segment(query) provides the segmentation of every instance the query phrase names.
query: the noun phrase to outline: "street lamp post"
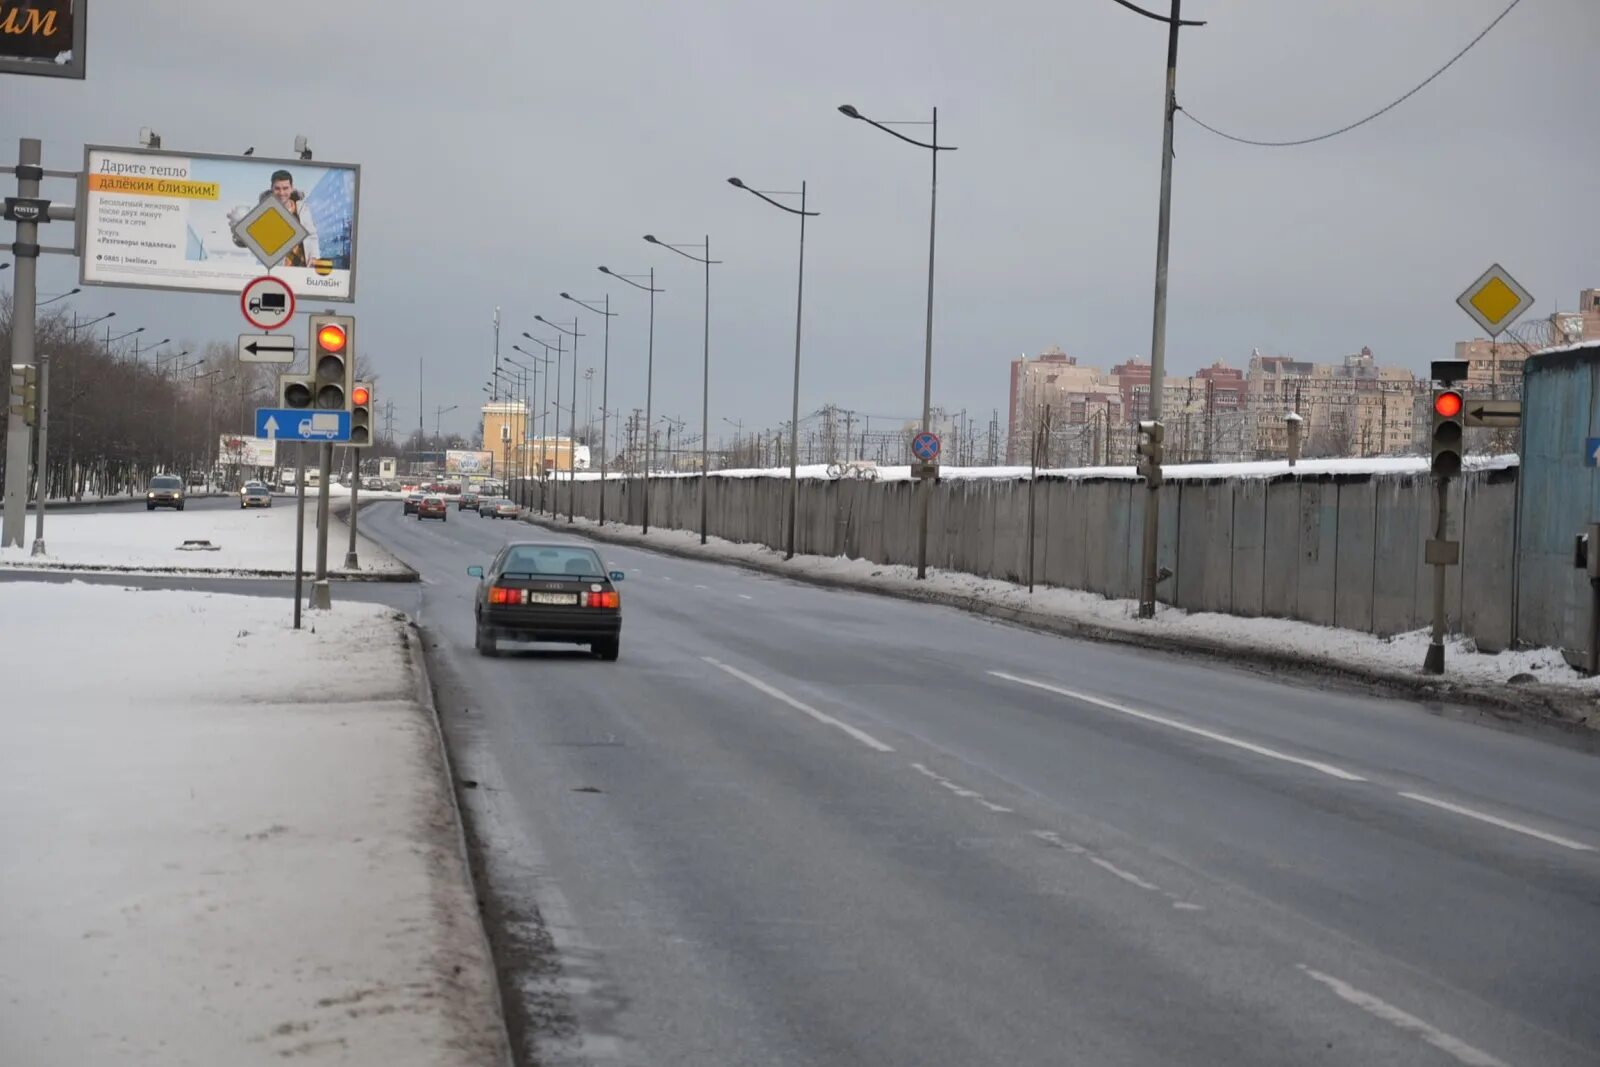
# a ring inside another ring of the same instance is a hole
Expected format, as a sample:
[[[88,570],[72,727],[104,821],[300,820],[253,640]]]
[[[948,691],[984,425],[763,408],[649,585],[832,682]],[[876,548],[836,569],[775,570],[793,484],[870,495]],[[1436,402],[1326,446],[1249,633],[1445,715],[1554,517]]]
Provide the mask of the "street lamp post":
[[[653,338],[655,295],[664,291],[654,285],[654,268],[650,268],[648,275],[625,275],[617,273],[602,265],[597,269],[608,276],[622,281],[649,294],[649,316],[647,350],[646,434],[648,435],[653,401]],[[641,534],[648,534],[650,511],[650,450],[647,442],[646,451],[647,458],[644,467]],[[640,284],[638,278],[648,278],[647,284]]]
[[[708,541],[709,441],[709,299],[710,267],[722,263],[710,258],[708,234],[700,244],[674,244],[661,241],[648,233],[643,240],[662,247],[705,266],[704,287],[703,373],[702,394],[702,446],[700,488],[700,537],[702,545]],[[695,256],[684,248],[700,248],[703,256]]]
[[[523,337],[544,346],[546,354],[542,361],[546,369],[544,375],[539,418],[543,428],[540,438],[541,450],[540,480],[541,488],[540,513],[546,512],[548,503],[550,512],[554,515],[554,507],[549,495],[545,490],[545,479],[548,472],[549,464],[547,453],[547,444],[550,439],[549,406],[549,383],[550,373],[548,369],[550,362],[549,353],[553,348],[557,354],[556,365],[557,393],[559,401],[559,375],[563,338],[559,335],[555,345],[524,332]]]
[[[728,178],[729,184],[747,191],[771,205],[800,218],[799,247],[799,262],[797,276],[797,303],[795,333],[790,454],[790,491],[786,559],[793,559],[796,549],[798,494],[797,458],[798,454],[798,421],[803,299],[805,220],[821,213],[806,210],[806,184],[803,180],[799,194],[788,192],[762,192],[749,187],[738,178]],[[800,209],[792,208],[770,198],[776,195],[799,195]]]
[[[574,521],[576,480],[576,407],[578,368],[578,340],[582,335],[578,330],[578,319],[574,317],[571,328],[548,320],[536,314],[534,319],[558,330],[560,334],[571,336],[574,341],[574,352],[572,382],[571,406],[569,410],[569,465],[568,520],[570,526]]]
[[[602,376],[602,432],[600,440],[600,463],[601,473],[598,510],[598,520],[600,527],[605,525],[605,504],[608,481],[608,453],[607,449],[609,354],[609,320],[617,314],[609,311],[609,292],[605,295],[601,308],[578,299],[563,291],[561,296],[603,317],[604,329]],[[586,410],[586,423],[590,416]]]
[[[552,361],[547,354],[542,356],[514,344],[514,349],[526,356],[532,361],[532,366],[528,368],[533,372],[535,385],[527,391],[529,411],[533,412],[532,399],[533,392],[537,387],[540,373],[544,373],[546,385],[543,395],[547,401],[548,395],[548,368]],[[540,512],[544,509],[543,480],[545,463],[544,434],[542,430],[547,413],[542,402],[536,415],[530,415],[528,420],[539,434],[541,446],[539,472],[541,488]],[[524,334],[530,340],[545,346],[547,353],[552,346],[540,340]],[[531,464],[531,444],[528,449]]]
[[[1156,268],[1155,272],[1149,420],[1158,434],[1163,414],[1164,375],[1169,238],[1170,230],[1174,116],[1177,108],[1175,94],[1176,64],[1180,26],[1204,26],[1204,21],[1180,19],[1182,0],[1171,0],[1170,16],[1158,15],[1126,0],[1116,0],[1120,5],[1155,21],[1166,23],[1168,34]],[[1160,463],[1152,463],[1147,481],[1148,490],[1144,513],[1139,618],[1152,618],[1155,613],[1159,533],[1159,501],[1157,493],[1161,480]]]
[[[860,113],[854,106],[846,104],[837,109],[848,117],[865,122],[909,144],[930,150],[931,166],[928,271],[925,328],[925,354],[922,423],[922,433],[931,433],[931,381],[933,342],[933,322],[936,232],[937,178],[939,152],[956,150],[954,146],[938,145],[937,126],[937,107],[932,109],[931,142],[922,142],[906,136],[889,127],[895,125],[909,125],[913,123],[893,123],[876,121]],[[917,579],[925,579],[928,541],[929,507],[932,490],[931,482],[925,478],[921,490]]]

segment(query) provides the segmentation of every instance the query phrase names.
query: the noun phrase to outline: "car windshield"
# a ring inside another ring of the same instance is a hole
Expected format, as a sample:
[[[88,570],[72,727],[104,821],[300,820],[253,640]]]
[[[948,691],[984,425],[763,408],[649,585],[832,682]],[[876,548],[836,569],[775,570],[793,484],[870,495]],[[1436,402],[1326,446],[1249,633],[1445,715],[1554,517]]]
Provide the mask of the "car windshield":
[[[181,480],[175,476],[159,476],[152,479],[150,483],[151,488],[156,489],[176,489],[181,487]]]
[[[510,549],[500,570],[501,574],[522,573],[541,575],[561,575],[579,577],[596,577],[605,575],[604,566],[596,553],[589,549],[551,546],[520,546]]]

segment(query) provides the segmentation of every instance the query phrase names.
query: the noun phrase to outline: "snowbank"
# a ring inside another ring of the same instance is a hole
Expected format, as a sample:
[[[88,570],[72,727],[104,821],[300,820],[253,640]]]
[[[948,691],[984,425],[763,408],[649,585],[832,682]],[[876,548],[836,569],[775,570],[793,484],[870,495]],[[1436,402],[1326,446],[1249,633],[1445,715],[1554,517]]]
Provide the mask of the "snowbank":
[[[289,629],[290,606],[283,600],[16,581],[0,588],[0,635],[14,664],[0,708],[0,808],[0,1061],[42,1067],[94,1064],[493,1063],[504,1059],[494,977],[460,847],[459,830],[431,709],[421,705],[402,618],[381,606],[351,603],[307,616],[316,629]]]
[[[599,533],[604,539],[637,546],[663,548],[680,555],[746,564],[802,578],[980,607],[990,614],[1036,619],[1101,633],[1195,645],[1216,651],[1269,652],[1283,658],[1371,677],[1418,677],[1430,634],[1424,629],[1387,638],[1291,620],[1194,612],[1162,606],[1154,620],[1138,619],[1135,600],[1107,599],[1091,592],[1039,586],[1030,594],[1025,586],[958,572],[929,569],[927,580],[917,581],[914,568],[844,558],[800,555],[786,562],[780,552],[759,545],[734,543],[714,537],[703,547],[697,532],[656,528],[647,536],[612,522]],[[1448,641],[1444,682],[1504,685],[1517,675],[1529,675],[1537,684],[1600,697],[1600,679],[1586,677],[1568,666],[1557,649],[1479,653],[1469,638]],[[596,522],[578,517],[576,528],[588,534],[600,531]]]
[[[210,508],[171,510],[65,511],[45,516],[46,557],[30,557],[33,527],[30,519],[24,546],[0,548],[0,567],[25,569],[31,567],[201,572],[221,576],[233,574],[293,574],[295,499],[278,497],[270,509]],[[365,537],[358,537],[359,572],[344,572],[341,567],[348,544],[348,526],[336,520],[330,527],[329,562],[335,573],[371,576],[409,576],[412,572],[389,552]],[[309,497],[306,509],[306,574],[314,571],[315,509]],[[208,540],[217,550],[182,550],[185,540]]]

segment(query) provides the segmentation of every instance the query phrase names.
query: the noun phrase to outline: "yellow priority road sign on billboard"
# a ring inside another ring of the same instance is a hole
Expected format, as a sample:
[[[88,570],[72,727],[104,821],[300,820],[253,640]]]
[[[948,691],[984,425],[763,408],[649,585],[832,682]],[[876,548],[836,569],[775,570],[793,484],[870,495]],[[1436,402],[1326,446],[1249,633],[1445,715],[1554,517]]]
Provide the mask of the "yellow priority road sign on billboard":
[[[307,231],[296,216],[271,195],[263,199],[233,227],[233,233],[248,250],[269,270],[286,258],[307,236]]]
[[[1458,297],[1457,302],[1492,338],[1497,337],[1534,303],[1534,298],[1498,264],[1494,264]]]

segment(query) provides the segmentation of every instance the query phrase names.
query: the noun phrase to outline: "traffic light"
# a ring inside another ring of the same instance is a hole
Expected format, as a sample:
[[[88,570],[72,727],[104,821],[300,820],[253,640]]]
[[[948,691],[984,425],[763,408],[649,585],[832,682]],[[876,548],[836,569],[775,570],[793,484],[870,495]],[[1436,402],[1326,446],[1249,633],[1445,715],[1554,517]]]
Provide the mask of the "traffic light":
[[[350,410],[354,381],[355,354],[353,341],[354,316],[320,314],[310,316],[310,370],[313,381],[313,407],[322,410]]]
[[[1432,435],[1432,472],[1436,477],[1449,478],[1458,475],[1462,468],[1464,395],[1458,390],[1447,388],[1434,391],[1433,402]]]
[[[351,418],[350,437],[347,444],[352,447],[364,447],[372,444],[372,429],[371,410],[372,390],[370,382],[355,382],[351,392]]]
[[[314,381],[311,376],[300,374],[280,374],[278,376],[278,404],[279,408],[298,409],[307,409],[313,407],[314,391]]]
[[[10,414],[14,417],[21,417],[26,425],[36,425],[38,410],[37,383],[37,367],[31,364],[12,364],[9,384]]]
[[[1163,453],[1164,427],[1161,422],[1150,420],[1138,422],[1138,428],[1141,438],[1137,446],[1138,460],[1136,473],[1145,478],[1150,488],[1157,488],[1164,482],[1161,468]]]

